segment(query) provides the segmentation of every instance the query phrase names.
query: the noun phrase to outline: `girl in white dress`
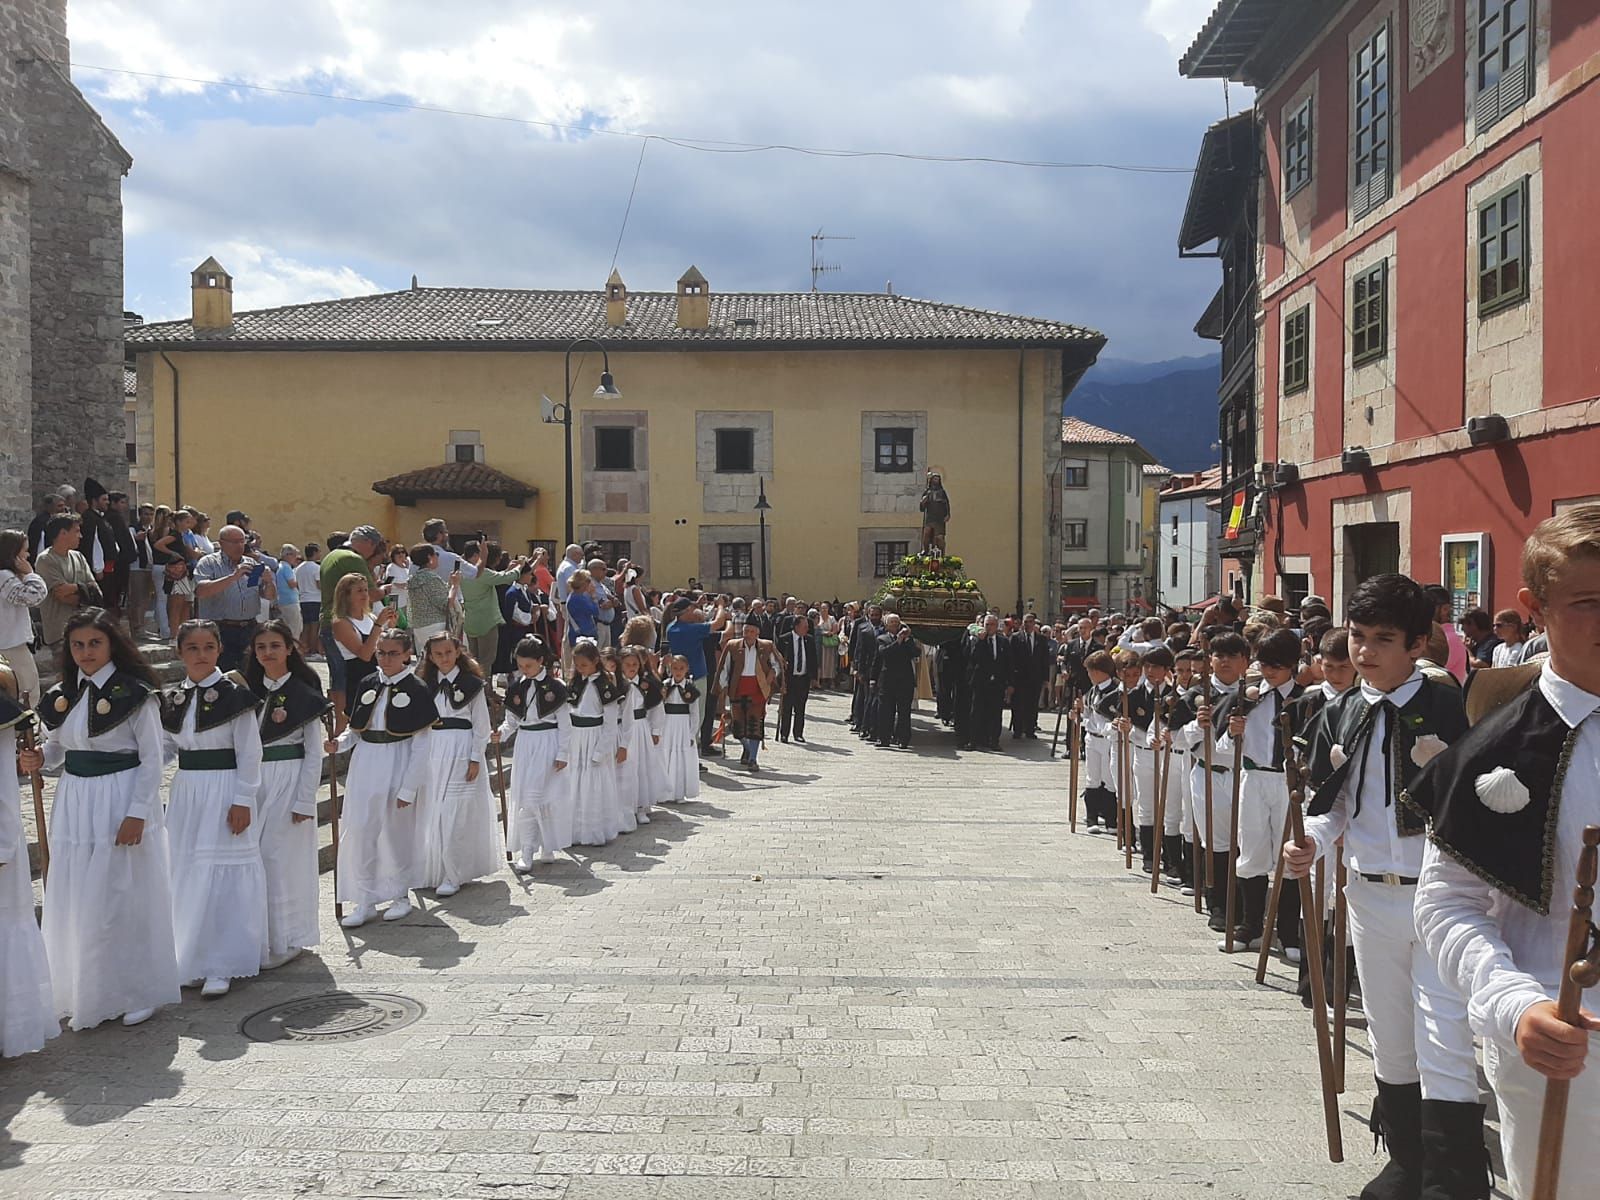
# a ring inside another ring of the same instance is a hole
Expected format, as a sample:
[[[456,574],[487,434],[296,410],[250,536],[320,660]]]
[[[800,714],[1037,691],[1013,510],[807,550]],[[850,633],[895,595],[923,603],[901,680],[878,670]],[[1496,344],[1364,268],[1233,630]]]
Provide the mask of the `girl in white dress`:
[[[438,897],[454,896],[462,884],[497,874],[505,862],[504,834],[498,825],[484,754],[491,731],[484,677],[478,664],[451,633],[433,633],[423,647],[419,679],[431,688],[438,718],[426,738],[426,758],[420,765],[428,780],[418,800],[415,887],[434,889]]]
[[[615,820],[619,833],[634,832],[640,824],[636,806],[638,758],[632,752],[633,730],[637,691],[621,672],[619,650],[609,645],[601,648],[600,670],[612,683],[615,698],[608,706],[608,716],[614,727],[615,760],[613,797],[615,805]]]
[[[514,738],[510,798],[512,817],[512,844],[517,849],[512,868],[519,874],[531,873],[533,862],[553,863],[558,852],[571,844],[573,817],[569,767],[572,733],[565,686],[550,675],[551,651],[542,640],[532,636],[523,638],[515,648],[516,675],[506,691],[504,724],[490,738],[495,745]]]
[[[415,836],[414,803],[423,780],[427,731],[437,717],[430,689],[412,674],[412,642],[408,631],[385,628],[373,653],[378,667],[348,697],[349,723],[337,740],[324,743],[325,753],[352,750],[344,792],[340,842],[337,860],[337,900],[353,905],[340,922],[346,928],[357,928],[375,917],[377,904],[390,903],[382,918],[391,922],[409,915]]]
[[[630,723],[627,727],[628,760],[619,766],[619,791],[625,799],[630,796],[637,824],[650,824],[649,808],[667,798],[668,788],[660,747],[664,716],[661,706],[662,694],[660,682],[649,670],[646,661],[646,652],[635,647],[623,647],[618,656],[622,682],[627,688]]]
[[[120,1015],[128,1027],[142,1023],[160,1006],[181,1000],[173,931],[167,830],[160,798],[163,740],[156,681],[148,666],[107,612],[86,608],[70,618],[65,627],[61,683],[45,692],[38,711],[49,731],[42,751],[23,752],[19,761],[24,771],[61,768],[49,824],[51,867],[44,901],[43,926],[57,1009],[77,1031]]]
[[[36,1051],[60,1033],[44,942],[35,916],[26,840],[14,789],[6,799],[0,801],[0,1057],[11,1057]],[[32,727],[36,715],[18,704],[9,688],[15,679],[7,669],[0,667],[0,778],[16,764],[17,730]]]
[[[256,976],[267,953],[266,881],[255,814],[262,753],[255,695],[235,676],[224,676],[216,664],[222,648],[218,626],[207,620],[191,620],[181,626],[175,639],[187,676],[181,688],[163,695],[162,712],[166,759],[177,758],[179,768],[170,785],[167,812],[172,874],[173,923],[180,982],[202,983],[202,995],[211,998],[228,994],[231,980]]]
[[[663,722],[660,746],[668,790],[667,803],[674,803],[698,797],[700,791],[697,746],[697,724],[694,717],[694,703],[700,694],[689,674],[689,662],[684,655],[674,655],[670,661],[671,676],[664,685],[662,710]]]
[[[320,679],[305,661],[287,625],[274,619],[261,626],[252,637],[252,655],[243,672],[248,686],[262,704],[260,731],[263,744],[262,780],[257,805],[261,852],[266,878],[268,952],[262,970],[277,968],[320,942],[319,913],[319,854],[317,808],[324,752],[323,718],[333,708],[323,693]]]
[[[571,732],[568,786],[572,794],[574,810],[573,844],[602,846],[620,833],[616,765],[626,758],[626,748],[617,744],[617,708],[619,693],[612,681],[600,668],[600,652],[593,639],[580,638],[572,649],[574,676],[568,690],[568,714]]]

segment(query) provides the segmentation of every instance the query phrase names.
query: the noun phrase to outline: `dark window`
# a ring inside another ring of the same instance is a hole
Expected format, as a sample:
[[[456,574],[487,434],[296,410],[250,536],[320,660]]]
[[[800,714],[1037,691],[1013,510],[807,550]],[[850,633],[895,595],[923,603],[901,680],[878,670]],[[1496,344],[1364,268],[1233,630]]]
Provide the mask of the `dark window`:
[[[476,461],[476,449],[475,445],[458,443],[453,446],[454,463],[472,463]]]
[[[1530,15],[1531,0],[1476,0],[1476,44],[1477,48],[1475,116],[1477,132],[1483,132],[1525,102],[1531,91],[1533,72],[1529,51]]]
[[[1084,520],[1069,520],[1064,522],[1063,531],[1063,548],[1068,549],[1083,549],[1087,547],[1087,536],[1088,522]]]
[[[1309,323],[1310,309],[1308,305],[1298,309],[1287,316],[1284,323],[1283,352],[1283,381],[1282,390],[1285,395],[1297,393],[1307,389],[1309,385]]]
[[[1478,242],[1479,316],[1486,316],[1521,303],[1528,298],[1528,182],[1525,178],[1479,205],[1477,238]]]
[[[1179,565],[1179,559],[1175,556],[1170,559],[1170,586],[1174,589],[1178,587]]]
[[[135,463],[137,459],[137,450],[135,442],[125,442],[125,453],[126,461],[130,463]]]
[[[1284,193],[1286,198],[1291,197],[1311,181],[1313,173],[1312,101],[1310,97],[1285,121],[1283,152]]]
[[[747,580],[753,578],[753,544],[748,542],[718,544],[718,577],[723,580]]]
[[[1352,284],[1351,311],[1352,363],[1358,365],[1383,358],[1387,352],[1387,259],[1356,276]]]
[[[886,578],[898,572],[900,562],[909,552],[909,541],[880,541],[874,543],[874,578]]]
[[[607,540],[597,541],[598,550],[595,556],[600,558],[613,567],[622,559],[632,559],[631,541]]]
[[[717,429],[715,433],[715,472],[725,474],[746,474],[754,472],[754,451],[755,431],[750,429]]]
[[[630,427],[595,427],[595,470],[624,471],[634,470],[634,430]]]
[[[1179,541],[1179,533],[1180,523],[1178,514],[1173,514],[1171,526],[1171,540],[1175,546]]]
[[[1064,601],[1087,601],[1092,603],[1097,595],[1097,580],[1065,580],[1062,585],[1062,595]]]
[[[1392,192],[1391,129],[1391,70],[1389,27],[1385,24],[1357,49],[1353,66],[1354,131],[1353,191],[1351,203],[1352,219],[1359,219],[1388,199]]]
[[[1088,464],[1086,460],[1067,459],[1063,463],[1063,486],[1067,488],[1081,489],[1088,487]]]
[[[876,440],[876,472],[881,473],[910,472],[913,468],[913,430],[909,428],[880,428],[875,430]]]

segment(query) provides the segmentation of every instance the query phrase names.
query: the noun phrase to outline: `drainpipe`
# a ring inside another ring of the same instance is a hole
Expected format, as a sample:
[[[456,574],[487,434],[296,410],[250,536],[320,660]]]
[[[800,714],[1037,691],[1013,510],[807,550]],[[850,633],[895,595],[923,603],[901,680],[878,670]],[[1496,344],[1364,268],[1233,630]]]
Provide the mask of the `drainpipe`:
[[[1024,452],[1025,389],[1025,350],[1019,350],[1017,380],[1017,415],[1015,535],[1016,545],[1016,598],[1014,611],[1020,617],[1023,612],[1024,586],[1023,581]]]
[[[172,420],[173,442],[173,509],[181,507],[181,442],[180,407],[181,385],[179,372],[168,356],[164,349],[158,352],[172,374],[172,401],[173,407]]]

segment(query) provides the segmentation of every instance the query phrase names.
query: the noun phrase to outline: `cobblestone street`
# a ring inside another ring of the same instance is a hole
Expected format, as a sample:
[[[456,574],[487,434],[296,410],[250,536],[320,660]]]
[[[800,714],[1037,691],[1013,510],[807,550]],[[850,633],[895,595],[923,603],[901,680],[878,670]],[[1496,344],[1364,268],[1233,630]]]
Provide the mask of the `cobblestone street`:
[[[1110,839],[1068,834],[1065,761],[1048,761],[1048,742],[1002,743],[1012,754],[954,754],[954,739],[919,717],[916,752],[866,749],[844,730],[844,700],[815,700],[810,745],[771,746],[758,777],[715,768],[699,802],[659,811],[648,827],[519,882],[509,871],[440,905],[431,896],[400,924],[374,923],[347,936],[332,921],[329,876],[323,948],[212,1003],[188,997],[141,1028],[63,1034],[44,1053],[0,1064],[0,1195],[120,1200],[171,1195],[626,1198],[1169,1198],[1352,1196],[1377,1168],[1364,1122],[1372,1090],[1360,1021],[1352,1023],[1343,1166],[1326,1163],[1309,1017],[1294,997],[1292,970],[1275,962],[1268,988],[1253,984],[1254,955],[1222,956],[1188,900],[1124,871]],[[240,1023],[270,1005],[336,990],[408,997],[426,1010],[412,1025],[367,1040],[251,1042]]]

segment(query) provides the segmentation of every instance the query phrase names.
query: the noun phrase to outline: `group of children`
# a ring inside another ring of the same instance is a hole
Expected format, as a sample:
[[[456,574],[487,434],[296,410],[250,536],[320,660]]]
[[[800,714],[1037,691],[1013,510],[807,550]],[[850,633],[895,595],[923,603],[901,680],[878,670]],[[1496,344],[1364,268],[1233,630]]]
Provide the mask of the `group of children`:
[[[0,1057],[36,1051],[67,1022],[76,1031],[116,1018],[134,1027],[192,986],[210,998],[319,944],[317,806],[326,755],[349,750],[334,887],[346,928],[407,916],[413,889],[431,889],[442,899],[504,867],[507,845],[490,788],[489,753],[512,741],[508,830],[519,874],[574,844],[597,845],[648,822],[652,806],[696,797],[699,786],[688,662],[677,657],[663,682],[647,650],[579,642],[569,683],[556,680],[552,650],[536,637],[520,642],[503,725],[492,730],[482,670],[452,634],[434,633],[417,652],[407,631],[387,629],[376,648],[377,669],[349,696],[349,724],[334,738],[330,703],[288,628],[277,620],[258,626],[243,674],[220,672],[221,633],[211,621],[186,621],[176,638],[186,677],[181,687],[162,693],[150,668],[108,613],[90,608],[67,622],[64,678],[30,710],[0,688],[0,762],[14,761],[21,773],[60,770],[49,818],[42,927],[37,921],[19,805],[0,803]],[[37,730],[41,745],[21,749],[17,734]],[[163,768],[178,765],[163,802]]]
[[[1566,969],[1568,920],[1584,826],[1600,824],[1600,505],[1580,506],[1542,523],[1526,544],[1520,600],[1550,631],[1549,659],[1511,683],[1523,690],[1469,728],[1462,688],[1427,657],[1434,605],[1421,586],[1400,574],[1362,581],[1348,602],[1347,627],[1323,633],[1309,662],[1295,632],[1273,627],[1211,635],[1205,651],[1150,648],[1141,655],[1096,653],[1087,661],[1092,687],[1078,710],[1084,741],[1084,801],[1091,834],[1131,825],[1148,874],[1158,851],[1167,881],[1190,895],[1205,884],[1210,927],[1225,934],[1218,949],[1253,950],[1275,935],[1290,962],[1301,961],[1298,887],[1284,886],[1275,930],[1264,929],[1268,881],[1280,857],[1288,881],[1305,876],[1322,860],[1330,881],[1341,858],[1347,879],[1343,893],[1376,1079],[1372,1127],[1386,1142],[1389,1161],[1361,1193],[1363,1200],[1478,1200],[1491,1194],[1474,1037],[1498,1102],[1505,1164],[1514,1196],[1531,1195],[1546,1080],[1573,1080],[1559,1197],[1587,1196],[1600,1169],[1600,1109],[1600,1072],[1583,1070],[1587,1051],[1600,1040],[1597,988],[1588,988],[1577,1026],[1558,1018],[1554,999]],[[1301,761],[1307,802],[1303,843],[1290,836],[1286,764],[1291,754]],[[1229,860],[1233,862],[1239,924],[1227,937]],[[1131,780],[1131,803],[1121,804],[1118,782]],[[1193,868],[1196,840],[1211,859]],[[1334,896],[1324,892],[1323,918],[1334,912]],[[1237,763],[1238,831],[1232,828]],[[1156,763],[1169,763],[1163,788]]]

